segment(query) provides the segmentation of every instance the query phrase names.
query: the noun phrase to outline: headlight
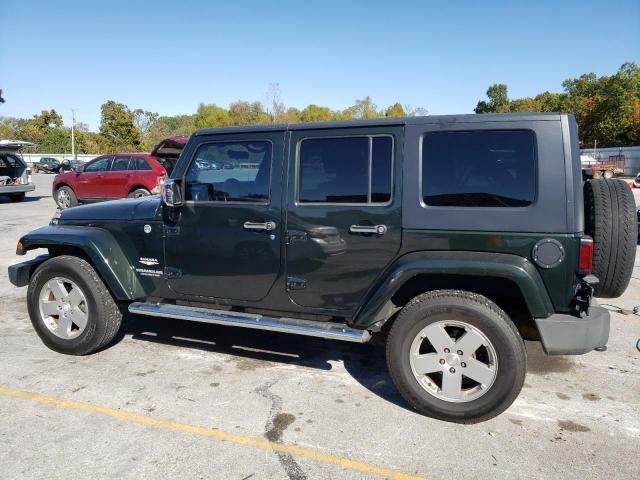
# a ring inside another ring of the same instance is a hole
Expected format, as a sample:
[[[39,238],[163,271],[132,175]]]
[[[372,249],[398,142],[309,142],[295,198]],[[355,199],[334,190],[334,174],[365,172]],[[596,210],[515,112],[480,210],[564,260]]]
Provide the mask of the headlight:
[[[60,217],[61,219],[62,211],[59,209],[57,209],[52,218],[50,222],[50,225],[57,225],[59,222]]]

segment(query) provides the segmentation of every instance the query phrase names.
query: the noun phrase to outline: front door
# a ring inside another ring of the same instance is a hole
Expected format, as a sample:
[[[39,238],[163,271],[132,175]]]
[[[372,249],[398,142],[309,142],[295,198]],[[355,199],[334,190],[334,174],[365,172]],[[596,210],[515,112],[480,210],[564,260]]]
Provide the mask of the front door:
[[[81,199],[85,198],[87,199],[108,198],[109,196],[104,190],[104,182],[106,174],[110,169],[114,157],[103,157],[94,160],[87,164],[83,170],[78,173],[76,185],[77,189],[76,193],[77,197]]]
[[[395,257],[401,245],[401,196],[400,167],[403,139],[403,127],[378,127],[363,129],[320,130],[316,131],[300,130],[292,132],[287,215],[288,244],[286,249],[289,298],[298,305],[313,309],[338,311],[347,315],[356,310],[370,286]]]
[[[165,223],[166,227],[165,254],[169,287],[180,295],[234,301],[255,302],[265,297],[273,285],[280,270],[280,253],[282,222],[282,169],[284,153],[284,132],[203,136],[201,142],[193,147],[189,165],[183,177],[184,201],[182,206],[171,210],[165,209]]]

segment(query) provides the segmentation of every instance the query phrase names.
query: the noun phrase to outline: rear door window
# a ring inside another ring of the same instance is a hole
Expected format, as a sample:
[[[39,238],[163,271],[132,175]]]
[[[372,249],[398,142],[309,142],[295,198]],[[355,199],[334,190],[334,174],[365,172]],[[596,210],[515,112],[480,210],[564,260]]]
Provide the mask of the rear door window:
[[[391,201],[392,177],[393,141],[391,136],[358,136],[359,137],[312,138],[303,140],[300,144],[298,166],[298,202],[310,204],[354,204],[387,203]]]
[[[421,177],[422,185],[422,200],[426,206],[483,207],[524,207],[530,205],[535,201],[537,188],[535,136],[531,130],[484,130],[482,131],[450,131],[425,133],[422,139]]]
[[[111,169],[111,171],[127,171],[130,160],[130,157],[126,156],[128,157],[115,157],[112,164]]]

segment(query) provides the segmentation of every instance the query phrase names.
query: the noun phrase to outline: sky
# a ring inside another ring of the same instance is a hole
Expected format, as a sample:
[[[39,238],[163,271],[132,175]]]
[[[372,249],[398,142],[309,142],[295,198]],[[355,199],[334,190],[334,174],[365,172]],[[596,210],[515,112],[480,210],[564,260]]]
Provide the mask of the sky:
[[[266,102],[270,83],[278,82],[285,105],[302,108],[311,103],[342,110],[368,94],[380,108],[397,102],[427,109],[430,114],[470,113],[492,83],[507,83],[510,98],[532,96],[544,91],[562,91],[561,82],[591,71],[599,75],[614,74],[623,62],[640,62],[640,0],[418,1],[339,1],[159,0],[62,1],[0,0],[0,84],[6,103],[0,105],[0,116],[29,117],[43,109],[55,108],[69,125],[73,108],[77,119],[98,130],[101,104],[109,99],[164,115],[194,114],[200,101],[225,106],[238,99]]]

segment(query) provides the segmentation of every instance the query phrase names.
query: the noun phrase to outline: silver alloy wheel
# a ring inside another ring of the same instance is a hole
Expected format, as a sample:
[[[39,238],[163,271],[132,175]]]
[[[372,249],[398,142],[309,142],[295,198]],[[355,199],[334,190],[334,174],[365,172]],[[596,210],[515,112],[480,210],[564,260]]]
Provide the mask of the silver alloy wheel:
[[[57,202],[61,209],[65,209],[70,207],[71,199],[69,193],[64,189],[60,189],[57,193]]]
[[[498,364],[496,351],[489,339],[477,328],[465,322],[444,320],[430,324],[419,332],[412,343],[410,351],[410,363],[413,374],[420,385],[430,394],[443,401],[458,403],[469,402],[482,396],[491,388],[497,376]]]
[[[88,316],[88,304],[85,296],[81,289],[73,282],[66,278],[60,277],[54,277],[43,285],[39,297],[39,309],[41,320],[51,332],[61,339],[69,340],[78,337],[84,330],[87,324]]]

